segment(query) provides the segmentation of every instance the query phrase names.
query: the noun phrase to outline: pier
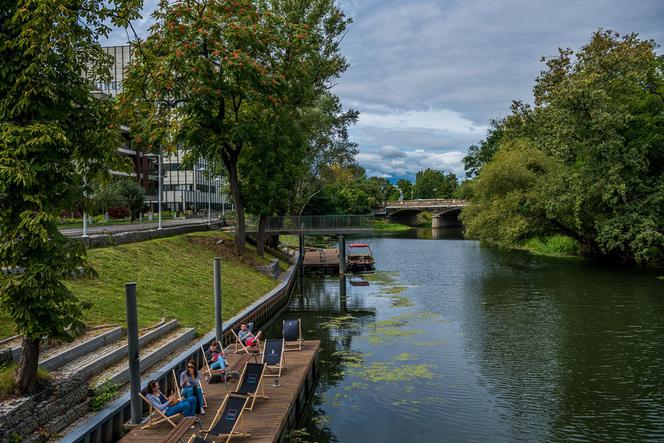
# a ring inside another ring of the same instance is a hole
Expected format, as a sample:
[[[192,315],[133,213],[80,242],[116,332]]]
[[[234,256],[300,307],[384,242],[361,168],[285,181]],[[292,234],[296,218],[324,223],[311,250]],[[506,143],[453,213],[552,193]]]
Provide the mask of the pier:
[[[302,350],[285,352],[285,367],[280,378],[274,377],[264,377],[262,382],[267,399],[258,398],[252,411],[246,410],[243,414],[238,428],[251,435],[246,438],[237,438],[237,441],[249,443],[268,443],[284,441],[286,430],[296,426],[307,401],[314,392],[319,372],[317,358],[320,340],[308,340],[303,342]],[[202,381],[208,407],[206,415],[200,416],[200,429],[204,430],[209,428],[225,396],[236,388],[238,379],[232,379],[226,383],[212,384]],[[124,443],[159,442],[165,441],[172,428],[168,423],[163,422],[148,429],[134,428],[119,441]],[[232,368],[238,360],[246,357],[244,353],[235,353],[229,352],[226,359]],[[198,428],[190,431],[184,439],[185,442]],[[279,380],[279,386],[273,386],[274,380]],[[207,440],[220,440],[211,435]]]
[[[307,271],[318,273],[330,274],[334,275],[339,274],[339,252],[338,248],[333,248],[329,249],[319,248],[314,249],[306,247],[304,255],[304,266]]]

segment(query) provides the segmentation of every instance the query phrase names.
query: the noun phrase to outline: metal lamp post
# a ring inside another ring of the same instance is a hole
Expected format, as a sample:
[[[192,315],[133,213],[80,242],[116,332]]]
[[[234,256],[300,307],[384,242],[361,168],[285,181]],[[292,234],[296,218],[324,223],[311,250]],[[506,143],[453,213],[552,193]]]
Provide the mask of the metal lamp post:
[[[216,186],[216,193],[219,194],[220,194],[220,189],[221,177],[217,177],[213,180],[215,180]],[[223,214],[223,196],[222,194],[222,216]]]
[[[162,230],[162,161],[161,150],[157,155],[153,154],[147,154],[146,156],[150,158],[157,157],[158,161],[158,226],[157,230]]]
[[[83,230],[82,235],[81,237],[85,238],[89,237],[88,234],[87,230],[88,226],[88,216],[84,206],[83,211]],[[83,191],[83,196],[85,199],[86,193],[87,181],[85,177],[83,177],[83,182],[84,186]]]
[[[208,175],[208,193],[207,191],[208,197],[208,207],[207,222],[210,223],[211,221],[211,194],[210,190],[211,186],[211,180],[209,174]],[[201,172],[205,172],[208,170],[204,167],[197,169]]]

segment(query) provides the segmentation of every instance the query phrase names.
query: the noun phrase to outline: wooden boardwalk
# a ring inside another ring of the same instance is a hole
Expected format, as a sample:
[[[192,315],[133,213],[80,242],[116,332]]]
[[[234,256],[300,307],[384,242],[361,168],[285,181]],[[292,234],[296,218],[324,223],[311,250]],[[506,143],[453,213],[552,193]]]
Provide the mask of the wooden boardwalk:
[[[247,438],[235,438],[231,441],[254,443],[267,443],[278,442],[292,409],[296,405],[301,388],[310,373],[320,344],[319,340],[309,340],[304,342],[302,350],[285,352],[285,367],[280,378],[274,377],[264,377],[263,382],[265,394],[269,399],[257,398],[253,411],[245,410],[240,423],[236,430],[252,434]],[[226,394],[234,390],[237,385],[237,379],[228,382],[226,389],[223,383],[217,384],[202,383],[208,405],[207,414],[200,417],[200,429],[208,429]],[[142,442],[162,442],[173,428],[167,423],[161,423],[149,429],[136,428],[128,432],[120,441],[125,443]],[[228,352],[227,359],[231,368],[241,355]],[[220,441],[218,437],[209,436],[208,440]],[[273,387],[274,380],[279,380],[279,387]],[[265,373],[269,374],[274,372],[268,369]],[[193,430],[187,437],[193,434]]]
[[[336,247],[332,249],[319,249],[311,250],[309,249],[305,251],[304,260],[303,262],[305,267],[309,270],[314,272],[335,273],[339,273],[339,251]]]

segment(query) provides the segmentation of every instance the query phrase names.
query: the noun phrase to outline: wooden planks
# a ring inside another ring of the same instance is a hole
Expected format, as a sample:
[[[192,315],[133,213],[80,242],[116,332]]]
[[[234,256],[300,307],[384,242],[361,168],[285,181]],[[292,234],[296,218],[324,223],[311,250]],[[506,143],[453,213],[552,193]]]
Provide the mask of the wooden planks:
[[[279,387],[273,387],[274,377],[263,378],[263,385],[265,394],[269,399],[257,398],[253,411],[246,410],[239,425],[235,430],[252,434],[247,438],[232,439],[234,441],[252,443],[272,443],[278,440],[287,420],[290,410],[296,403],[296,397],[307,376],[311,372],[312,365],[320,344],[319,340],[308,340],[303,342],[302,351],[285,352],[285,368],[279,381]],[[231,380],[224,389],[224,384],[209,384],[203,381],[208,407],[207,414],[201,417],[200,429],[208,429],[226,394],[234,390],[237,385],[237,380]],[[125,443],[142,442],[161,442],[165,440],[172,428],[168,423],[162,423],[150,429],[135,428],[128,432],[120,441]],[[246,353],[238,354],[228,353],[227,359],[230,367],[234,366],[240,359],[246,359]],[[192,434],[187,434],[185,440]],[[213,440],[212,436],[208,439]]]

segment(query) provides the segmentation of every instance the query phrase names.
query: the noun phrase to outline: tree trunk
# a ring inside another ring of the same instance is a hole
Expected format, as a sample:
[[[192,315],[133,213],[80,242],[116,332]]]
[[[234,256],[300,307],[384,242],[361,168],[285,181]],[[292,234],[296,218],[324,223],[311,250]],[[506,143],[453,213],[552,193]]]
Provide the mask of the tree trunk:
[[[259,257],[264,257],[265,236],[265,232],[267,219],[265,215],[261,214],[259,217],[259,222],[257,240],[257,253]]]
[[[236,224],[235,241],[236,253],[243,256],[244,252],[246,239],[244,210],[239,188],[237,165],[237,161],[231,161],[226,165],[229,172],[229,178],[232,196],[234,201],[236,216]]]
[[[24,336],[22,342],[22,352],[16,377],[16,391],[21,394],[25,395],[34,393],[37,387],[37,375],[40,340]]]

